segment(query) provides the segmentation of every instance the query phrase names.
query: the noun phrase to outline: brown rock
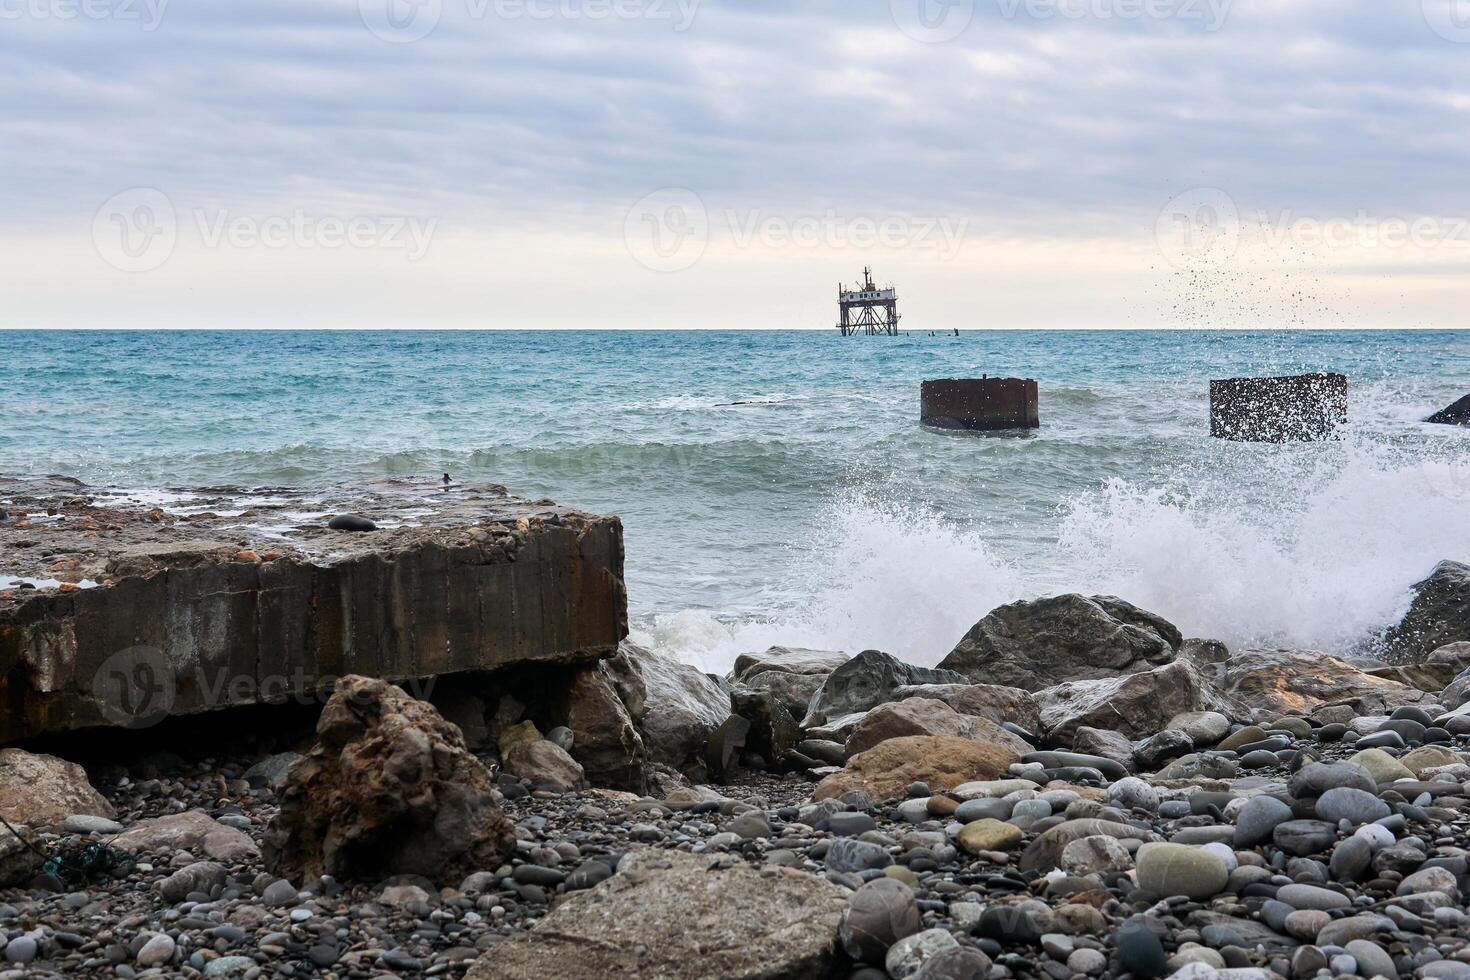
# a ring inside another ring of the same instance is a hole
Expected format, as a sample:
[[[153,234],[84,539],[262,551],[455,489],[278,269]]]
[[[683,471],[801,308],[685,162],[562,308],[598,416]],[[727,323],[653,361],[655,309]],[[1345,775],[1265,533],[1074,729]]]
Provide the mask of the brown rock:
[[[1072,751],[1083,754],[1097,755],[1117,762],[1129,770],[1133,769],[1133,742],[1118,732],[1084,726],[1079,726],[1072,736]]]
[[[986,684],[963,685],[947,684],[925,684],[898,688],[894,695],[895,700],[919,697],[942,701],[960,714],[985,718],[998,724],[1010,721],[1032,733],[1040,728],[1040,706],[1029,691],[1020,688]]]
[[[1244,651],[1230,658],[1225,665],[1224,693],[1236,701],[1258,721],[1270,720],[1286,714],[1308,714],[1321,705],[1338,702],[1350,704],[1359,715],[1387,714],[1397,707],[1430,699],[1425,692],[1390,679],[1372,676],[1340,659],[1315,651],[1257,649]]]
[[[936,791],[947,790],[966,782],[1000,778],[1020,756],[1005,745],[951,736],[907,736],[888,740],[849,759],[844,771],[825,777],[814,789],[812,799],[817,800],[835,797],[855,788],[865,790],[876,800],[899,798],[910,783],[920,780]]]
[[[1082,727],[1113,730],[1129,738],[1143,738],[1162,731],[1170,719],[1181,712],[1206,710],[1232,714],[1235,707],[1205,683],[1198,672],[1189,662],[1181,660],[1155,669],[1108,679],[1069,682],[1038,692],[1037,698],[1042,707],[1042,727],[1050,737],[1067,741]]]
[[[845,744],[846,753],[850,757],[892,738],[921,735],[945,735],[966,738],[970,738],[975,729],[974,719],[957,713],[943,702],[922,698],[911,698],[898,702],[880,705],[867,712],[848,738]]]
[[[470,968],[466,980],[566,980],[570,978],[638,977],[642,980],[699,980],[716,977],[746,980],[799,980],[836,975],[841,957],[838,950],[839,925],[847,905],[846,892],[818,877],[794,869],[769,867],[757,870],[736,859],[690,855],[672,851],[646,850],[627,854],[617,874],[593,889],[572,893],[532,930],[497,944]]]
[[[187,851],[227,864],[236,864],[258,861],[260,852],[253,840],[242,831],[222,825],[201,810],[191,810],[138,822],[111,841],[111,846],[129,853]]]
[[[116,815],[112,805],[90,784],[82,767],[54,756],[35,754],[14,748],[0,750],[0,816],[11,822],[41,828],[57,823],[70,815],[87,815],[111,819]]]
[[[572,757],[584,768],[589,783],[599,787],[641,792],[646,789],[643,769],[645,758],[644,745],[630,714],[613,683],[614,675],[603,663],[576,669],[565,695],[564,724],[573,731]]]
[[[552,787],[562,792],[569,792],[587,788],[584,769],[557,744],[544,740],[519,742],[505,755],[503,767],[507,774],[531,780],[533,784]]]
[[[515,836],[511,825],[494,801],[488,770],[467,749],[458,728],[444,721],[429,704],[416,700],[384,681],[352,676],[341,679],[317,725],[317,741],[307,755],[291,769],[280,792],[280,810],[265,834],[264,859],[269,871],[299,882],[329,874],[344,882],[376,882],[395,875],[420,875],[442,885],[456,884],[473,872],[497,867],[509,857]]]

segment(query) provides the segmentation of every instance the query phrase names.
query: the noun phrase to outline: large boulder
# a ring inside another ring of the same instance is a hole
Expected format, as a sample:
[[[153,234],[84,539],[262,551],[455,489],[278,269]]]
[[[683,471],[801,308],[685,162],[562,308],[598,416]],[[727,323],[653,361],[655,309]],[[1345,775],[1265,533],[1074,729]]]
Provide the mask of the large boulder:
[[[644,707],[639,698],[646,698],[641,675],[632,673],[620,654],[618,658],[575,669],[563,694],[562,708],[558,715],[573,734],[572,757],[583,767],[589,784],[598,788],[625,790],[641,793],[645,790],[645,747],[625,699],[632,702],[636,709]],[[628,694],[630,680],[638,685],[636,695]]]
[[[1233,704],[1209,686],[1187,661],[1178,661],[1155,669],[1106,679],[1074,681],[1054,686],[1038,692],[1036,696],[1041,706],[1042,727],[1049,737],[1069,743],[1078,729],[1084,727],[1112,730],[1132,739],[1144,738],[1162,731],[1174,716],[1184,712],[1215,711],[1230,715],[1235,711]]]
[[[641,700],[630,713],[643,742],[645,756],[649,761],[682,770],[695,763],[701,755],[705,741],[731,714],[729,687],[692,666],[669,657],[625,642],[617,659],[626,661],[626,670],[640,680],[642,692]]]
[[[882,651],[868,650],[849,660],[831,672],[811,702],[806,716],[801,722],[802,728],[812,728],[845,715],[861,712],[895,699],[895,692],[902,687],[925,684],[963,684],[966,678],[952,671],[923,668],[905,663]]]
[[[35,754],[16,748],[0,749],[0,816],[13,823],[41,828],[60,822],[72,814],[111,818],[116,816],[113,806],[90,784],[81,766],[50,755]]]
[[[1035,692],[1059,681],[1093,680],[1146,671],[1173,660],[1184,640],[1178,630],[1164,619],[1115,597],[1068,595],[1012,603],[993,610],[971,629],[939,666],[960,672],[972,682],[1016,687]]]
[[[650,980],[699,980],[708,976],[749,980],[791,980],[835,976],[841,968],[838,936],[848,893],[818,877],[795,869],[768,867],[758,870],[737,859],[657,850],[632,851],[620,863],[618,873],[594,888],[570,894],[531,930],[493,946],[469,969],[467,980],[563,980],[574,977],[638,977]]]
[[[514,828],[495,803],[489,771],[467,748],[459,728],[445,721],[430,705],[381,680],[350,676],[342,679],[320,715],[314,747],[290,771],[279,794],[280,809],[265,833],[263,855],[268,870],[297,882],[312,881],[327,873],[341,881],[374,883],[395,875],[417,875],[441,885],[457,884],[471,873],[499,867],[514,853]]]
[[[1021,757],[1014,749],[996,743],[952,736],[908,736],[886,740],[848,760],[845,768],[824,778],[813,790],[812,799],[817,800],[840,796],[852,790],[864,790],[876,801],[902,797],[907,786],[916,781],[924,782],[933,791],[940,792],[968,782],[998,779]]]
[[[553,742],[542,739],[516,742],[504,755],[503,768],[507,774],[530,780],[534,785],[550,787],[561,792],[570,792],[585,789],[587,785],[583,768],[560,746]]]
[[[827,675],[796,673],[786,671],[768,670],[748,675],[740,683],[743,687],[767,692],[778,699],[794,718],[804,718],[812,700],[825,682]]]
[[[895,693],[896,700],[918,697],[943,701],[959,714],[988,719],[997,724],[1011,722],[1029,731],[1036,731],[1040,725],[1040,707],[1031,692],[1018,688],[984,684],[927,684],[901,687]]]
[[[741,654],[736,659],[731,679],[739,683],[747,683],[752,676],[765,672],[776,671],[802,675],[827,675],[851,659],[850,655],[843,652],[774,646],[760,654]]]
[[[1287,713],[1308,714],[1324,704],[1346,704],[1362,715],[1387,714],[1397,707],[1431,699],[1426,692],[1391,679],[1374,676],[1338,658],[1317,651],[1251,649],[1232,656],[1225,665],[1222,692],[1254,720],[1270,720]]]
[[[1437,649],[1459,641],[1470,641],[1470,566],[1454,561],[1442,561],[1428,577],[1413,586],[1414,598],[1408,611],[1400,622],[1385,633],[1383,643],[1386,658],[1395,663],[1415,663],[1425,660]]]
[[[910,698],[881,705],[867,712],[844,744],[849,757],[865,751],[888,739],[917,735],[944,735],[971,739],[975,738],[1004,745],[1019,753],[1029,752],[1033,748],[1017,736],[985,718],[960,714],[942,701],[922,698]]]

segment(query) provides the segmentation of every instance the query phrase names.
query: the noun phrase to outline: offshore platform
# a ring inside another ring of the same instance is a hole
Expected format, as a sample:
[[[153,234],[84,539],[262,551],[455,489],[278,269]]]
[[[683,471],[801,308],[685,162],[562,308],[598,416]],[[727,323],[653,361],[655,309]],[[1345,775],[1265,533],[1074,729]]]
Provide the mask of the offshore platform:
[[[891,285],[880,290],[873,282],[871,269],[865,267],[863,283],[860,287],[850,290],[839,283],[840,320],[837,326],[843,336],[849,336],[861,332],[867,335],[897,335],[900,316],[897,310],[897,300],[896,289]]]

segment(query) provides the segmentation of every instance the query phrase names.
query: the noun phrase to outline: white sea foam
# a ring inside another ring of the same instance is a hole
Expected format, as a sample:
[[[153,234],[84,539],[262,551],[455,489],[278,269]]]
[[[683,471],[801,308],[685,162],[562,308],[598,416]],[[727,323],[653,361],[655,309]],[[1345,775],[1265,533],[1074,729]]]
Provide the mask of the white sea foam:
[[[847,498],[834,505],[824,531],[830,541],[792,589],[813,597],[799,608],[759,621],[724,622],[695,611],[657,617],[636,637],[717,673],[728,670],[735,655],[780,643],[854,652],[878,647],[917,664],[936,664],[977,619],[1004,602],[1070,591],[1117,595],[1172,619],[1188,635],[1218,638],[1232,646],[1285,645],[1347,653],[1402,615],[1410,599],[1409,587],[1443,558],[1470,559],[1470,460],[1462,453],[1431,460],[1376,443],[1351,439],[1334,447],[1250,449],[1213,475],[1190,474],[1180,489],[1144,487],[1119,479],[1073,497],[1055,515],[1052,540],[1028,542],[1007,555],[984,523],[964,526],[923,508]]]

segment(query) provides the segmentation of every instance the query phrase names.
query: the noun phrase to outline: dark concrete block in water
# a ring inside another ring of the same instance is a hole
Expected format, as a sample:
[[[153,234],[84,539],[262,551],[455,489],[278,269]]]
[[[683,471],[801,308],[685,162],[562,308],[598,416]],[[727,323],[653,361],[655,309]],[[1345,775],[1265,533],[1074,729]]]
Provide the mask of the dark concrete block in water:
[[[978,379],[940,379],[923,381],[921,387],[921,421],[923,425],[939,428],[990,431],[1039,427],[1038,388],[1036,381],[1028,379],[982,377]]]
[[[54,480],[0,480],[0,504],[11,516],[0,528],[0,744],[43,734],[97,726],[140,727],[168,716],[315,696],[349,673],[397,681],[494,670],[526,663],[576,664],[613,655],[627,630],[621,522],[510,496],[501,488],[395,480],[318,492],[209,490],[181,493],[179,502],[152,509],[120,494]],[[329,530],[328,514],[360,513],[378,526],[370,535]]]
[[[1329,438],[1348,420],[1347,377],[1339,374],[1310,374],[1299,376],[1211,380],[1211,433],[1213,437],[1240,441],[1274,442],[1309,441]]]
[[[1425,421],[1431,423],[1470,426],[1470,395],[1467,395],[1448,407],[1430,416]]]

